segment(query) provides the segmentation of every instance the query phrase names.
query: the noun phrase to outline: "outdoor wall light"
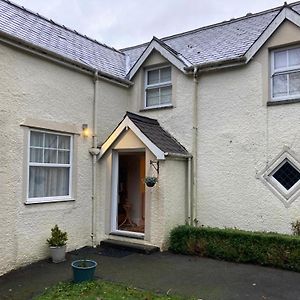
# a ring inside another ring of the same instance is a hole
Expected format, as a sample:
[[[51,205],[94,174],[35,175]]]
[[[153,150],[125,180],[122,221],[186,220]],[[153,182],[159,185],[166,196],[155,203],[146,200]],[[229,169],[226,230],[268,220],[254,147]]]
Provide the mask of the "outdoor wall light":
[[[82,124],[82,136],[86,138],[89,136],[89,131],[88,124]]]

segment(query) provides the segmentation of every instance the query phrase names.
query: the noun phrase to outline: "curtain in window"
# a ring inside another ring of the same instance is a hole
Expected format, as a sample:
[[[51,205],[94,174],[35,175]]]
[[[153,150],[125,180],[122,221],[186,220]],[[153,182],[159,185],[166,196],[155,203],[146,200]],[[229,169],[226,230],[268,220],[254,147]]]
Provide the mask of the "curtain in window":
[[[29,173],[29,198],[40,197],[63,196],[69,195],[69,168],[49,167],[42,167],[30,166]]]
[[[30,150],[29,173],[29,192],[28,194],[29,198],[61,196],[70,196],[69,186],[70,166],[71,140],[70,136],[34,131],[30,131]]]

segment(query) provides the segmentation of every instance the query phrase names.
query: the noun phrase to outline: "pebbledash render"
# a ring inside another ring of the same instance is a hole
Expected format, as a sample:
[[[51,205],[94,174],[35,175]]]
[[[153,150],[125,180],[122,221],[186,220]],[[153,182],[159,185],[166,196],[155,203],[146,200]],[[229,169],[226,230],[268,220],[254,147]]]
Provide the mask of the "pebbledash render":
[[[148,43],[119,50],[109,47],[6,0],[0,0],[0,139],[1,143],[0,152],[0,274],[49,256],[46,240],[55,224],[68,232],[68,251],[88,245],[95,246],[107,239],[158,246],[161,250],[167,249],[169,230],[180,224],[202,225],[216,227],[234,227],[247,230],[291,233],[291,222],[300,219],[300,6],[298,2],[160,39],[155,37]],[[144,181],[153,177],[158,180],[153,187],[148,187]]]

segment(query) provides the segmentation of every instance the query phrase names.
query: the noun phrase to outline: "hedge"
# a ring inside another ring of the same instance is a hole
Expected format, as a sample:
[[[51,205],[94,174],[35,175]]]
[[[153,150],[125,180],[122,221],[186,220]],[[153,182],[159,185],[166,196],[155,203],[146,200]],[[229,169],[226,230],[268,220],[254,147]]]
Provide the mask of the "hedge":
[[[170,238],[170,250],[177,253],[201,256],[241,263],[250,263],[276,267],[296,271],[300,271],[300,237],[274,233],[244,231],[235,229],[224,229],[204,227],[193,227],[186,225],[176,227],[171,231]]]

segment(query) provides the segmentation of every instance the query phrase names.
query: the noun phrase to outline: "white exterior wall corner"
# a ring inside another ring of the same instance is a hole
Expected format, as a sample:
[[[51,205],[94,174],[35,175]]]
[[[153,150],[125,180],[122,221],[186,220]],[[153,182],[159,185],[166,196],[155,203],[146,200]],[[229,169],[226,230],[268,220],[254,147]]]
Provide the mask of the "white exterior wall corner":
[[[163,222],[161,228],[163,234],[161,234],[161,242],[160,242],[162,250],[167,250],[169,245],[169,241],[170,231],[175,227],[179,225],[184,225],[186,220],[187,204],[187,159],[177,159],[167,158],[164,164],[164,173],[160,177],[160,181],[164,183],[164,188],[163,211],[164,209]]]
[[[277,30],[247,66],[237,68],[202,74],[200,78],[198,94],[199,101],[198,164],[198,191],[197,213],[200,224],[216,227],[235,227],[247,230],[272,231],[287,233],[291,232],[290,223],[300,216],[300,199],[296,199],[288,209],[283,204],[255,175],[265,168],[266,164],[280,153],[285,145],[289,147],[299,156],[300,152],[299,124],[299,103],[276,106],[266,106],[269,96],[269,48],[300,42],[299,35],[300,29],[286,20]]]

